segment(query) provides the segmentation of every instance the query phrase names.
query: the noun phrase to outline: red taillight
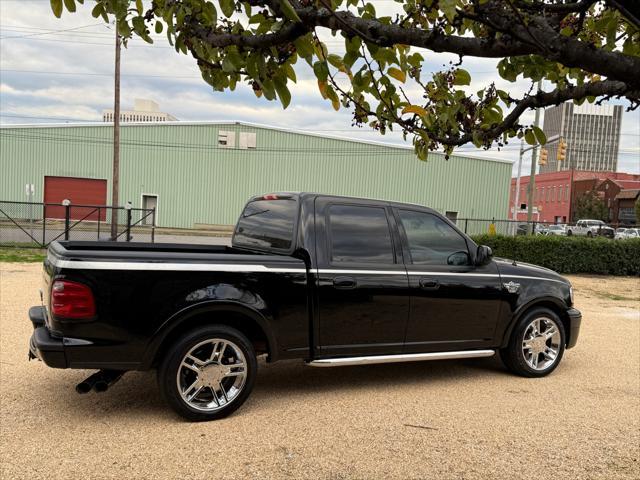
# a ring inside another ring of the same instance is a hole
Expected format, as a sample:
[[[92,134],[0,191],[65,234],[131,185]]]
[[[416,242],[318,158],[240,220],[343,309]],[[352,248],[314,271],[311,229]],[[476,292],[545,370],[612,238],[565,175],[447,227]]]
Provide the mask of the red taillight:
[[[91,289],[87,286],[77,282],[66,280],[56,280],[53,284],[51,294],[51,311],[53,315],[65,318],[73,318],[78,319],[87,318],[95,316],[96,312],[94,297]]]
[[[263,196],[263,200],[277,200],[279,199],[278,195],[274,194],[268,194]]]

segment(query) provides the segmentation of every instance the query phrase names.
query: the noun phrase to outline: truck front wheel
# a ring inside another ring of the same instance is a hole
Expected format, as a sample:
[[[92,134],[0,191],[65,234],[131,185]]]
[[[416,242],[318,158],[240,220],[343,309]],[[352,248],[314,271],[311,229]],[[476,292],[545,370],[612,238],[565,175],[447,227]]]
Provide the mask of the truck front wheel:
[[[253,388],[257,371],[257,362],[254,349],[250,341],[240,331],[224,325],[208,325],[191,330],[176,341],[168,351],[158,370],[158,381],[161,392],[166,401],[178,414],[191,421],[204,421],[222,418],[232,413],[244,403]]]
[[[524,314],[513,330],[508,346],[500,351],[501,358],[508,369],[517,374],[526,377],[540,377],[548,375],[557,367],[561,360],[565,349],[566,337],[562,321],[552,310],[545,308],[536,308]]]

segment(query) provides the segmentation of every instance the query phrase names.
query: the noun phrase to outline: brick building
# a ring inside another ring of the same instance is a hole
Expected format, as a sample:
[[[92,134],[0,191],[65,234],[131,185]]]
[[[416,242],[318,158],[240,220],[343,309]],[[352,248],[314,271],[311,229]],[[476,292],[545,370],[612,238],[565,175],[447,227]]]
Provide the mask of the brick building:
[[[613,213],[616,223],[623,225],[632,225],[640,223],[636,217],[635,212],[635,203],[639,200],[640,194],[640,188],[633,189],[625,189],[620,191],[616,196],[613,203]]]
[[[533,219],[540,222],[563,223],[575,222],[573,207],[577,198],[584,193],[596,190],[609,210],[609,220],[618,224],[617,215],[616,198],[622,191],[635,188],[640,188],[640,175],[617,172],[597,172],[573,170],[544,173],[536,175],[535,180],[534,207],[537,212]],[[519,206],[517,216],[517,220],[527,220],[526,207],[528,195],[529,176],[521,177],[520,185]],[[511,184],[509,210],[509,218],[513,218],[516,179],[512,177]]]

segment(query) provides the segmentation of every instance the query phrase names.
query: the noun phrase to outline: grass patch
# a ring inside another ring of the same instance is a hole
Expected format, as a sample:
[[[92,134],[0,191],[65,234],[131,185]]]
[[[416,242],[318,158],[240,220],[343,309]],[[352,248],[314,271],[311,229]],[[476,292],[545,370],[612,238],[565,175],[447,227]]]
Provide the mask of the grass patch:
[[[628,297],[611,293],[607,292],[597,291],[591,290],[598,296],[602,298],[611,300],[616,301],[638,301],[638,298],[636,298]]]
[[[33,248],[0,248],[0,262],[21,263],[25,263],[42,262],[46,256],[46,250]]]

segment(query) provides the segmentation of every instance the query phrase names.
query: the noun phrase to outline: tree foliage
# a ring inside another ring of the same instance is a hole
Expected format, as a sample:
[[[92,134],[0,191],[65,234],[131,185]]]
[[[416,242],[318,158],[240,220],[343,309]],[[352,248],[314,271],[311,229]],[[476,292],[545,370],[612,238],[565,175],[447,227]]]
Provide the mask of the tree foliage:
[[[636,221],[637,224],[640,225],[640,198],[638,198],[635,203],[634,205]]]
[[[395,0],[401,13],[391,16],[379,15],[373,2],[356,0],[154,0],[148,5],[139,0],[96,0],[92,14],[107,21],[114,15],[125,42],[134,35],[152,43],[151,32],[164,33],[177,51],[194,57],[205,81],[217,91],[234,90],[239,82],[247,82],[258,97],[280,101],[286,109],[291,100],[290,82],[296,82],[296,70],[301,63],[314,72],[320,95],[336,109],[351,109],[355,125],[367,124],[384,134],[387,130],[400,129],[406,137],[411,134],[417,155],[424,160],[429,150],[443,147],[448,154],[456,146],[471,142],[478,147],[500,146],[516,136],[532,143],[545,141],[542,131],[520,122],[521,115],[529,109],[555,105],[568,100],[593,102],[613,98],[627,98],[631,110],[640,105],[640,0]],[[497,75],[513,83],[520,78],[531,83],[528,93],[516,99],[510,92],[497,89],[493,82],[471,93],[471,74],[463,68],[465,57],[499,58]],[[431,73],[426,66],[430,51],[456,54],[460,61]],[[325,29],[344,42],[345,53],[335,54],[317,36]],[[54,14],[61,17],[64,7],[73,13],[77,0],[50,0]],[[535,91],[534,84],[541,79],[551,86],[547,91]]]
[[[591,219],[607,221],[609,220],[609,213],[604,201],[598,194],[596,191],[589,191],[577,196],[574,211],[574,220],[585,219]]]

